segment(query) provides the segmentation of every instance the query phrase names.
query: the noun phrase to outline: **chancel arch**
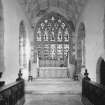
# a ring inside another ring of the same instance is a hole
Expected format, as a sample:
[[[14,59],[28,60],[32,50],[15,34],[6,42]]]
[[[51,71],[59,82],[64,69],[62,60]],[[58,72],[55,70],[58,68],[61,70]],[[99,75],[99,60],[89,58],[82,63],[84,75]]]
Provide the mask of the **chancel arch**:
[[[24,21],[21,21],[19,27],[19,65],[20,69],[22,69],[26,68],[27,64],[26,59],[26,33]]]
[[[77,69],[78,71],[76,72],[81,72],[81,69],[84,68],[85,68],[85,26],[83,22],[81,22],[79,26],[77,40]]]

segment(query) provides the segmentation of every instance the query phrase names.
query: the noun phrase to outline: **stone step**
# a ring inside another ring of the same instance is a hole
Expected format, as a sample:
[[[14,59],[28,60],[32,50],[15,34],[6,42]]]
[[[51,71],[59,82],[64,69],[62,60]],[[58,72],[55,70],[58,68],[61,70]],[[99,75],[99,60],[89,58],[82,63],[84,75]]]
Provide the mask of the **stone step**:
[[[56,94],[54,93],[58,94],[62,94],[60,93],[65,94],[80,94],[81,92],[81,83],[79,81],[75,81],[68,79],[38,79],[38,80],[31,82],[26,82],[26,86],[25,89],[26,93],[37,94],[51,94],[53,93]]]
[[[41,79],[37,79],[32,82],[25,83],[28,84],[34,85],[39,84],[70,84],[68,83],[73,82],[73,80],[69,78],[61,79],[63,78],[59,79],[43,79],[39,78]],[[74,81],[74,83],[75,83],[75,82]]]

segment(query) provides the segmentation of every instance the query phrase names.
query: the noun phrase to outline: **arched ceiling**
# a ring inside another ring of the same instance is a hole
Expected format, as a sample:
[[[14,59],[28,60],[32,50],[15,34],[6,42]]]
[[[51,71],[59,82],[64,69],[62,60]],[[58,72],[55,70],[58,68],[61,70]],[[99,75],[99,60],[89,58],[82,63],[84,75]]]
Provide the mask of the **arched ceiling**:
[[[18,0],[19,3],[22,7],[26,14],[26,15],[28,18],[32,26],[32,24],[34,24],[37,19],[41,17],[47,13],[51,11],[55,11],[59,13],[65,17],[68,19],[66,20],[72,20],[75,26],[77,21],[85,5],[88,0]]]

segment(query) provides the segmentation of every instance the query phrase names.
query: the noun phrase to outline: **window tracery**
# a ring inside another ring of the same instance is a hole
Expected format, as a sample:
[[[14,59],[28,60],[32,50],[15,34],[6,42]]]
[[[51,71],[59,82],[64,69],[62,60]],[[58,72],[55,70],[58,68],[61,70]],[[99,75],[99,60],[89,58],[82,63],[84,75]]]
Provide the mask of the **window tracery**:
[[[51,34],[51,41],[55,41],[54,31],[52,29]]]
[[[37,41],[41,41],[41,30],[42,29],[38,28],[37,35]]]
[[[70,49],[69,46],[72,47],[72,36],[71,32],[72,33],[69,25],[66,19],[60,15],[56,14],[57,13],[53,13],[48,15],[47,15],[42,18],[38,23],[36,26],[35,37],[35,43],[36,47],[40,45],[42,45],[44,49],[44,51],[43,51],[40,49],[41,50],[43,54],[39,56],[41,57],[39,58],[54,59],[59,59],[59,58],[63,59],[65,58],[64,56],[68,57],[67,56],[67,55]],[[39,50],[38,48],[37,50]],[[72,52],[71,50],[70,52]],[[44,54],[44,58],[43,56]]]
[[[67,56],[69,49],[69,45],[68,44],[64,44],[64,55]]]
[[[69,41],[69,33],[67,27],[64,32],[64,41]]]
[[[50,54],[52,59],[55,59],[56,57],[56,48],[55,44],[51,44],[50,47]]]
[[[57,55],[60,56],[58,57],[63,59],[63,55],[62,57],[63,53],[63,49],[62,44],[57,44]]]
[[[62,31],[60,27],[58,30],[58,39],[57,37],[58,41],[62,41]]]
[[[44,32],[44,39],[43,37],[44,41],[48,41],[48,32],[47,27]]]

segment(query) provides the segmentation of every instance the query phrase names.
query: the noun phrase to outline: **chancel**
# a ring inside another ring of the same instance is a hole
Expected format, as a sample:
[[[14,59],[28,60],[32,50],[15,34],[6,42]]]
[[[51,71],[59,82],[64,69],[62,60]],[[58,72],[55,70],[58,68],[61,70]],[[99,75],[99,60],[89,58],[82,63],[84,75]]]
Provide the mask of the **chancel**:
[[[96,105],[104,105],[105,103],[105,48],[105,0],[0,0],[0,105],[48,105]]]

